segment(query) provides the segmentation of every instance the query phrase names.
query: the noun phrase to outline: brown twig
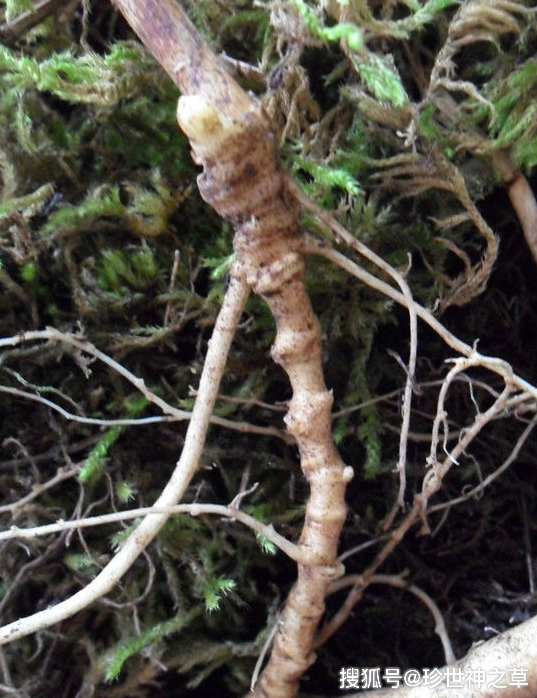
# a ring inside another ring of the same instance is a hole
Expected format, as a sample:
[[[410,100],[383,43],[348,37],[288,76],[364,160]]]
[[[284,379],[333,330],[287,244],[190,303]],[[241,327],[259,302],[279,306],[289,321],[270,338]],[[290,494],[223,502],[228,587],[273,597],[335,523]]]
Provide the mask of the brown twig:
[[[233,336],[249,292],[240,271],[235,267],[231,271],[230,283],[217,319],[200,380],[199,397],[194,407],[181,456],[169,481],[154,505],[158,508],[166,508],[175,504],[182,496],[198,468],[210,417],[214,407],[219,385]],[[18,619],[0,628],[0,644],[10,642],[52,625],[71,616],[103,596],[116,584],[156,535],[169,517],[165,512],[147,516],[124,542],[120,550],[95,578],[88,585],[65,600],[27,617]],[[16,340],[10,339],[9,344],[17,344]]]
[[[14,458],[8,460],[0,461],[0,472],[30,464],[35,464],[53,459],[57,459],[63,453],[61,445],[56,445],[46,451],[35,455],[30,455],[25,452],[23,456]],[[72,454],[83,450],[91,446],[102,437],[99,433],[68,445],[63,446],[66,454]]]
[[[315,659],[312,649],[315,630],[324,611],[324,599],[329,583],[342,574],[342,567],[336,560],[339,535],[346,515],[344,492],[353,472],[341,462],[331,437],[331,415],[332,396],[325,386],[321,364],[321,338],[319,325],[313,314],[303,278],[304,242],[295,210],[289,204],[283,173],[278,169],[276,140],[259,106],[235,83],[196,32],[181,9],[169,0],[114,1],[143,41],[183,91],[178,110],[178,122],[190,138],[195,160],[205,168],[197,181],[202,197],[222,216],[231,222],[236,231],[234,244],[248,283],[267,302],[276,320],[277,334],[272,351],[273,359],[286,370],[294,392],[285,421],[290,433],[296,438],[301,457],[301,466],[311,488],[299,549],[307,553],[307,562],[298,565],[298,580],[290,593],[280,622],[271,657],[253,691],[256,697],[291,698],[296,693],[300,676]]]
[[[228,73],[221,62],[202,39],[184,11],[174,0],[113,0],[114,3],[149,50],[184,94],[195,94],[203,97],[224,115],[230,117],[238,117],[250,108],[251,100]]]
[[[408,308],[408,302],[405,296],[387,283],[371,274],[347,257],[326,244],[309,241],[306,247],[306,252],[321,256],[331,261],[371,287],[402,305]],[[479,354],[476,349],[458,338],[432,314],[432,312],[414,301],[413,303],[418,317],[422,320],[441,337],[446,344],[456,351],[467,357],[478,358],[483,366],[503,377],[505,368],[503,363],[498,359]],[[537,400],[537,388],[519,375],[513,373],[512,380],[514,386],[527,394],[527,399]],[[340,230],[345,230],[342,225]],[[334,221],[334,225],[338,222]]]
[[[428,469],[423,479],[421,492],[415,496],[412,508],[399,525],[391,534],[389,539],[371,563],[362,574],[337,613],[327,622],[318,635],[316,644],[322,644],[345,622],[355,605],[362,597],[364,591],[370,583],[375,573],[401,541],[413,525],[421,519],[424,531],[429,532],[425,518],[428,501],[441,487],[443,479],[457,460],[481,430],[491,421],[498,418],[505,408],[512,390],[512,382],[510,373],[506,368],[506,384],[502,392],[491,406],[484,412],[476,415],[472,424],[463,430],[457,444],[442,462],[431,459]],[[463,362],[474,363],[469,360],[461,359],[451,372],[462,370]],[[443,395],[439,399],[438,414],[439,420],[443,412]],[[449,385],[451,371],[443,385]]]
[[[417,586],[408,582],[403,575],[386,575],[378,574],[371,577],[371,584],[384,584],[408,591],[413,594],[423,602],[430,611],[435,621],[435,631],[441,641],[444,651],[445,659],[447,664],[453,664],[456,660],[443,617],[438,607],[428,594]],[[335,582],[330,588],[330,593],[334,593],[348,586],[353,586],[361,581],[360,575],[348,575]]]
[[[75,356],[82,364],[85,360],[82,355],[88,354],[97,358],[121,375],[139,390],[149,402],[157,405],[164,414],[142,418],[122,419],[104,419],[90,418],[70,413],[59,405],[37,394],[6,386],[0,386],[0,393],[5,393],[40,403],[57,412],[67,419],[82,423],[108,427],[122,425],[139,425],[160,422],[190,420],[192,413],[176,408],[157,395],[146,386],[144,380],[137,377],[119,362],[97,349],[93,344],[74,334],[62,332],[52,327],[45,330],[24,332],[17,335],[0,339],[0,347],[13,346],[30,341],[47,339],[53,342],[59,342],[76,350]],[[294,444],[293,437],[281,430],[274,427],[257,425],[228,419],[213,414],[210,418],[211,423],[243,433],[254,433],[278,438],[289,444]]]
[[[186,504],[162,507],[155,506],[145,507],[96,516],[86,516],[65,521],[61,519],[54,523],[35,527],[21,528],[15,525],[6,530],[0,530],[0,541],[15,539],[29,540],[38,537],[60,532],[77,530],[136,519],[143,516],[163,514],[170,516],[182,513],[187,513],[193,516],[212,514],[238,521],[249,527],[257,533],[267,538],[291,558],[299,562],[307,562],[307,553],[275,531],[272,524],[264,524],[257,519],[240,510],[235,500],[227,506],[212,504]],[[41,488],[42,492],[59,482],[77,473],[80,468],[76,468],[71,471],[58,474]],[[18,508],[27,503],[30,499],[39,496],[39,491],[12,504],[2,507],[2,511]]]
[[[534,194],[526,178],[514,166],[505,152],[499,151],[492,155],[492,164],[496,171],[500,174],[512,205],[520,222],[526,242],[535,261],[537,264],[537,202]]]
[[[0,25],[0,40],[5,43],[11,43],[15,41],[28,31],[43,21],[52,14],[59,8],[65,5],[65,0],[41,0],[35,4],[32,10],[28,10],[12,20]]]

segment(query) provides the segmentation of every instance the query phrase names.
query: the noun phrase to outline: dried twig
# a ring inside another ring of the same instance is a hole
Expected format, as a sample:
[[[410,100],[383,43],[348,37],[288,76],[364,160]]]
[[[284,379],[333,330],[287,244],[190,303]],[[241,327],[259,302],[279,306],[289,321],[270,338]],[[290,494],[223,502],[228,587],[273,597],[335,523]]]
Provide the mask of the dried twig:
[[[368,285],[407,308],[408,302],[404,295],[385,282],[371,274],[347,257],[324,243],[319,243],[312,240],[306,245],[306,252],[325,257]],[[428,310],[415,301],[413,301],[417,316],[433,329],[452,349],[467,357],[472,356],[480,361],[491,371],[500,375],[504,375],[504,367],[499,359],[482,355],[469,345],[461,340],[452,333]],[[537,387],[513,372],[512,381],[514,386],[527,394],[527,399],[537,400]]]
[[[477,496],[512,465],[518,457],[522,448],[526,441],[537,425],[537,416],[535,416],[522,432],[510,454],[498,468],[497,468],[485,478],[478,485],[467,491],[461,496],[439,504],[428,507],[428,514],[447,509]]]
[[[0,506],[0,514],[7,512],[14,514],[18,513],[25,506],[30,502],[57,484],[77,475],[80,471],[80,466],[75,466],[71,467],[60,467],[54,476],[44,483],[35,484],[30,493],[14,502]]]
[[[25,12],[12,20],[0,25],[0,39],[7,44],[15,41],[28,31],[40,23],[58,9],[65,5],[65,0],[39,0],[32,9]]]
[[[447,664],[453,664],[456,660],[443,617],[438,607],[428,594],[417,586],[408,582],[403,575],[387,575],[375,574],[371,579],[371,584],[385,584],[408,591],[413,594],[423,602],[431,612],[435,621],[435,630],[441,641],[444,651],[445,659]],[[348,586],[354,586],[361,581],[360,575],[347,575],[332,584],[330,588],[330,593],[334,593]]]
[[[526,242],[535,261],[537,264],[537,202],[534,194],[526,178],[513,165],[506,153],[499,151],[492,155],[492,163],[497,172],[501,175],[510,200],[520,222]]]
[[[476,643],[465,657],[453,665],[436,670],[440,679],[435,686],[429,685],[422,679],[417,685],[385,689],[376,691],[347,694],[347,698],[451,698],[455,695],[460,698],[533,698],[537,693],[537,664],[535,660],[535,648],[537,644],[537,616],[482,643]],[[523,674],[525,685],[519,685],[509,680],[512,671],[519,667],[527,673]],[[478,684],[463,679],[472,671],[480,670],[482,680]]]
[[[328,584],[343,572],[336,559],[338,539],[346,514],[344,491],[353,471],[342,463],[331,438],[331,394],[325,387],[321,365],[321,339],[319,326],[313,314],[303,279],[303,258],[304,244],[296,214],[286,196],[284,177],[277,164],[276,140],[260,108],[234,82],[200,38],[180,8],[168,0],[140,0],[114,0],[143,41],[173,78],[183,92],[178,109],[179,123],[190,139],[195,159],[205,170],[197,181],[202,196],[218,213],[231,222],[236,231],[234,244],[248,284],[267,302],[276,320],[277,334],[271,355],[288,373],[293,390],[286,422],[289,432],[296,438],[301,457],[301,467],[311,487],[299,548],[307,552],[307,564],[299,564],[297,582],[289,594],[270,659],[254,689],[254,695],[275,698],[290,698],[296,694],[299,677],[315,659],[312,649],[314,635],[324,608],[324,598]]]
[[[245,302],[249,291],[239,271],[234,269],[222,308],[217,319],[200,380],[199,393],[185,439],[185,443],[181,457],[167,485],[154,505],[165,508],[175,505],[180,498],[197,470],[203,447],[205,435],[213,408],[230,345]],[[117,582],[156,535],[169,516],[164,513],[147,516],[123,544],[121,549],[101,572],[85,587],[67,599],[54,606],[27,617],[18,619],[0,629],[0,645],[12,641],[52,625],[76,613],[107,593]]]
[[[329,227],[336,238],[348,244],[362,256],[370,261],[396,281],[399,286],[406,301],[406,306],[409,312],[410,328],[410,346],[409,359],[402,406],[402,423],[399,446],[399,455],[396,469],[399,475],[400,483],[399,490],[396,502],[384,523],[384,529],[389,528],[398,510],[404,508],[404,499],[406,484],[406,462],[408,435],[410,425],[411,405],[417,354],[417,316],[415,304],[411,291],[403,275],[350,233],[328,212],[322,209],[302,194],[298,186],[289,181],[288,185],[293,194],[302,205],[313,213]]]
[[[193,503],[170,506],[162,506],[144,507],[97,516],[74,519],[68,521],[60,520],[55,523],[28,528],[20,528],[14,525],[8,530],[0,531],[0,540],[23,539],[29,539],[69,530],[77,530],[155,515],[163,514],[167,517],[182,513],[187,513],[193,516],[212,514],[237,520],[272,542],[292,559],[298,562],[307,562],[307,554],[296,545],[290,542],[275,531],[272,525],[268,525],[241,511],[237,507],[232,505],[226,506],[222,505]],[[48,487],[60,481],[57,476],[53,482],[47,483]],[[22,506],[22,499],[14,505]],[[63,479],[73,474],[69,472]]]
[[[59,405],[39,395],[7,386],[0,386],[0,391],[12,395],[40,403],[61,414],[64,418],[81,423],[107,427],[120,426],[137,426],[155,423],[190,420],[193,413],[174,407],[147,387],[144,380],[136,376],[122,364],[98,349],[91,343],[79,335],[63,332],[51,327],[45,330],[22,332],[17,335],[0,339],[0,347],[15,346],[29,341],[48,340],[52,342],[59,342],[80,352],[79,356],[86,354],[97,358],[121,375],[139,390],[149,402],[157,405],[166,416],[151,416],[143,418],[128,418],[108,419],[92,418],[74,414],[66,410]],[[211,423],[243,433],[255,433],[261,435],[276,437],[290,444],[294,444],[294,438],[279,429],[252,424],[248,422],[230,420],[213,414],[210,419]],[[82,360],[83,368],[88,370]]]
[[[359,579],[338,613],[324,627],[318,635],[317,642],[322,643],[341,626],[380,566],[416,522],[425,516],[429,499],[438,491],[446,474],[471,442],[490,421],[497,418],[508,408],[529,402],[535,404],[537,389],[526,381],[515,374],[509,364],[497,358],[484,356],[454,336],[427,310],[413,300],[415,313],[441,336],[447,344],[462,354],[464,358],[456,359],[441,388],[429,461],[430,468],[424,477],[421,493],[416,496],[410,512],[390,535],[388,541]],[[505,382],[505,387],[501,394],[496,394],[493,404],[483,413],[478,412],[471,426],[462,430],[456,445],[441,463],[437,460],[438,426],[445,422],[444,402],[448,387],[462,372],[473,366],[482,366],[501,376]],[[388,284],[370,274],[346,257],[323,243],[309,243],[305,250],[326,257],[369,285],[407,307],[408,299]],[[347,242],[350,235],[341,225],[332,224],[339,237]],[[531,430],[528,426],[520,440],[520,447]],[[510,398],[515,389],[522,391]]]

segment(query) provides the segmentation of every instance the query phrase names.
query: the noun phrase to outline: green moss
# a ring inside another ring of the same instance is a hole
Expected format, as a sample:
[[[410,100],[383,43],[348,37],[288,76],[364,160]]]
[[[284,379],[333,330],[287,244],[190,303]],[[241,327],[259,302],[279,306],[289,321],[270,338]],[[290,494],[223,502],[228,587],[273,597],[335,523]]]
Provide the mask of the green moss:
[[[33,5],[31,0],[5,0],[5,17],[7,21],[11,21],[19,15],[25,12],[33,9]]]
[[[97,443],[92,449],[87,459],[78,476],[80,482],[87,483],[98,477],[103,466],[104,459],[108,453],[110,448],[123,432],[125,427],[117,426],[110,429]]]
[[[109,653],[110,655],[106,662],[107,664],[105,675],[105,681],[111,682],[117,679],[125,662],[131,657],[136,654],[149,645],[154,645],[162,641],[170,635],[178,632],[188,627],[199,613],[199,609],[193,609],[188,613],[179,615],[166,621],[158,623],[143,632],[140,636],[122,644]]]
[[[21,269],[20,273],[22,278],[25,282],[30,283],[34,282],[37,278],[38,273],[35,263],[29,262],[24,265]]]
[[[95,562],[91,558],[84,554],[69,554],[64,557],[64,561],[66,565],[76,572],[83,572],[93,570],[95,570],[96,566]]]
[[[0,46],[0,69],[4,72],[3,81],[9,86],[13,86],[19,91],[33,88],[43,92],[48,92],[63,100],[76,103],[81,102],[107,107],[117,104],[119,100],[128,98],[140,93],[142,88],[151,78],[151,67],[154,63],[138,48],[132,44],[114,44],[105,56],[89,53],[77,57],[70,52],[63,52],[42,60],[20,55],[5,46]]]
[[[344,38],[350,49],[355,51],[361,48],[363,44],[363,40],[362,35],[358,26],[348,22],[337,24],[331,27],[323,26],[312,9],[302,0],[292,0],[292,3],[300,14],[306,26],[310,32],[324,41],[331,42]]]
[[[495,144],[502,148],[515,144],[520,148],[522,143],[522,153],[519,149],[519,158],[524,151],[524,143],[534,139],[537,131],[537,60],[531,58],[498,84],[492,84],[490,88],[493,95],[493,100],[496,111],[496,117],[492,130],[495,136]]]
[[[103,250],[99,264],[98,283],[103,290],[118,292],[127,284],[131,289],[138,290],[146,289],[153,283],[158,272],[158,267],[151,248],[144,241],[139,249],[129,252],[123,252],[119,250]]]
[[[408,101],[408,97],[400,77],[394,65],[390,65],[390,60],[374,54],[370,52],[366,52],[353,58],[353,64],[358,74],[374,97],[382,102],[386,101],[390,103],[395,107],[403,107]]]
[[[486,155],[500,147],[530,173],[537,163],[535,29],[530,13],[513,10],[521,35],[489,22],[479,43],[468,40],[445,60],[452,18],[471,5],[444,0],[381,2],[292,2],[261,7],[252,0],[188,1],[184,3],[213,46],[265,72],[252,89],[268,91],[262,100],[283,142],[282,161],[316,202],[334,212],[350,232],[403,272],[414,296],[432,309],[467,263],[473,269],[483,252],[482,237],[468,218],[452,226],[443,223],[464,212],[464,193],[492,213],[505,250],[517,252],[494,266],[493,281],[507,267],[515,282],[464,309],[462,335],[481,338],[499,357],[507,346],[530,376],[521,348],[535,304],[526,290],[512,214],[489,195],[498,184]],[[53,324],[66,332],[76,332],[130,370],[172,405],[192,408],[207,345],[219,309],[232,256],[232,229],[205,206],[194,188],[197,169],[175,119],[177,89],[135,40],[117,42],[127,31],[110,6],[92,7],[87,48],[81,44],[79,21],[49,22],[0,52],[0,236],[1,264],[0,323],[6,335]],[[177,680],[199,686],[216,670],[223,695],[243,695],[280,601],[273,590],[291,586],[296,570],[263,536],[256,537],[232,520],[174,515],[134,567],[110,593],[111,605],[98,605],[64,622],[61,633],[74,642],[46,648],[47,662],[70,667],[70,680],[98,695],[100,679],[123,681],[148,697],[155,688],[136,680],[159,661],[185,674]],[[322,327],[325,379],[334,396],[334,434],[344,460],[356,469],[348,502],[361,519],[348,519],[344,547],[359,546],[390,508],[401,412],[395,396],[406,376],[387,351],[408,357],[407,314],[333,265],[309,257],[306,280]],[[16,470],[4,469],[4,489],[18,499],[56,475],[61,458],[82,464],[80,478],[60,482],[18,513],[17,525],[32,525],[46,509],[55,518],[72,516],[82,485],[85,510],[96,514],[154,502],[171,475],[183,443],[186,423],[164,421],[138,426],[101,428],[62,419],[42,405],[2,397],[2,460],[18,459]],[[308,486],[298,472],[296,449],[276,438],[212,426],[197,475],[184,501],[229,503],[243,487],[258,483],[242,508],[298,540]],[[147,403],[110,366],[52,341],[2,354],[2,379],[46,395],[84,416],[112,419],[142,415]],[[284,373],[269,359],[276,326],[263,300],[251,297],[229,357],[216,412],[243,423],[280,428],[290,388]],[[447,357],[443,342],[420,330],[418,369],[407,471],[408,497],[419,489],[429,446],[419,440],[437,409],[435,388],[419,393],[421,381],[437,375]],[[34,540],[31,553],[42,556],[29,578],[18,575],[24,550],[7,548],[4,574],[16,585],[13,606],[21,616],[34,612],[35,589],[43,590],[43,606],[66,597],[56,558],[45,555],[51,540]],[[64,561],[71,578],[90,579],[135,526],[74,534]],[[23,653],[5,650],[16,689],[45,694],[66,691],[54,672],[41,679],[29,644]],[[459,430],[474,411],[467,392],[454,384],[448,408]],[[336,242],[339,250],[390,284],[394,282],[352,250]],[[448,188],[452,166],[466,188],[460,198]],[[326,239],[326,229],[304,214],[304,228]],[[446,485],[446,497],[459,495],[459,470]],[[5,15],[14,17],[25,9],[25,3],[9,0]],[[434,71],[458,86],[428,85]],[[484,470],[493,459],[485,447],[475,455]],[[476,471],[467,463],[460,472],[466,486]],[[401,548],[398,570],[415,563]],[[450,527],[467,539],[464,520]],[[510,438],[498,439],[495,458]],[[140,621],[133,630],[133,602]],[[366,631],[359,656],[371,639]],[[448,318],[456,331],[457,311]],[[490,528],[482,540],[496,539]],[[329,690],[312,684],[312,693]]]
[[[307,159],[300,156],[292,156],[294,173],[302,170],[310,175],[314,180],[313,186],[316,190],[329,189],[337,187],[353,196],[357,196],[361,190],[358,181],[345,169],[326,166]]]

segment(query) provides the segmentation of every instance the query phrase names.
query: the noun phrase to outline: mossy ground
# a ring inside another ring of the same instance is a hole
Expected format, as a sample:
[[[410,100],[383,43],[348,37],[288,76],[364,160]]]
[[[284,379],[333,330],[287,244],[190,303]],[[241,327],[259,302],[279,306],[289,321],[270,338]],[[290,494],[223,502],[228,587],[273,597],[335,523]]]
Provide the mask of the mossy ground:
[[[480,352],[505,359],[529,381],[536,381],[536,271],[509,203],[490,164],[491,153],[502,147],[536,187],[537,141],[537,31],[530,3],[519,2],[520,11],[495,14],[497,22],[473,41],[462,44],[456,2],[323,2],[324,13],[315,2],[185,2],[194,22],[216,48],[257,68],[237,78],[259,94],[282,142],[282,163],[320,204],[338,211],[347,228],[401,270],[413,259],[407,279],[417,300],[432,306],[440,297],[444,323],[465,341],[479,340]],[[16,39],[0,45],[0,336],[50,326],[79,333],[133,372],[170,403],[189,410],[222,294],[233,232],[199,200],[188,145],[175,124],[176,90],[107,1],[96,0],[59,12]],[[6,647],[3,680],[30,696],[127,696],[242,695],[272,622],[296,573],[282,554],[268,555],[251,532],[230,521],[176,517],[108,598],[56,627]],[[327,384],[334,389],[336,412],[365,401],[368,405],[334,420],[334,430],[343,458],[357,473],[348,490],[349,515],[341,546],[342,551],[370,540],[395,499],[401,389],[406,375],[394,356],[408,357],[408,314],[320,259],[308,261],[308,284],[323,328]],[[74,474],[21,507],[2,509],[2,527],[25,526],[152,503],[168,479],[182,446],[184,422],[101,428],[64,419],[44,405],[0,392],[0,492],[3,505],[16,502],[66,468]],[[534,613],[525,555],[531,556],[536,502],[533,472],[537,444],[530,439],[511,470],[476,499],[429,517],[434,536],[409,535],[381,571],[394,574],[405,570],[441,607],[458,657],[476,641]],[[290,538],[298,536],[307,489],[300,476],[295,450],[280,439],[211,427],[201,469],[187,493],[188,501],[229,503],[244,477],[260,486],[243,504]],[[343,629],[322,648],[307,684],[308,693],[336,694],[340,666],[432,666],[444,662],[429,612],[405,593],[374,585]],[[111,526],[1,547],[1,613],[6,622],[56,603],[84,585],[112,556],[121,528]],[[97,360],[88,365],[55,343],[5,350],[0,363],[0,384],[41,395],[77,414],[103,419],[136,418],[157,414],[122,378]],[[285,375],[269,360],[274,324],[262,302],[252,298],[235,341],[222,386],[217,413],[228,418],[283,429],[281,403],[290,397]],[[408,499],[421,482],[438,390],[450,352],[439,338],[422,326],[408,461]],[[437,501],[447,501],[494,470],[508,456],[523,427],[524,415],[507,415],[482,433],[465,459],[450,474]],[[447,403],[454,432],[491,401],[486,388],[459,383]],[[439,230],[437,222],[465,212],[465,191],[485,224],[482,229],[469,219]],[[375,545],[346,560],[347,572],[360,572],[374,555]],[[27,2],[0,2],[5,23],[26,9]],[[501,239],[497,261],[485,239],[486,225]],[[441,88],[453,59],[458,86]],[[471,376],[499,388],[487,373]],[[333,612],[342,598],[338,595],[327,602]],[[398,164],[391,157],[414,157]]]

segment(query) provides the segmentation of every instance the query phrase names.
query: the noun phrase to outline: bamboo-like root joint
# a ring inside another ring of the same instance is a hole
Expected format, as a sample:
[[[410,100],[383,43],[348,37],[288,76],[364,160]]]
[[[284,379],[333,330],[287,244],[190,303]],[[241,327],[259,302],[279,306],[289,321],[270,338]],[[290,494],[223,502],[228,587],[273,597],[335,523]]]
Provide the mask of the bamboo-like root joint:
[[[201,195],[217,212],[232,223],[236,231],[234,245],[246,274],[247,283],[267,302],[275,318],[277,333],[271,354],[288,374],[294,393],[284,422],[299,444],[302,471],[311,486],[305,521],[299,544],[309,554],[308,564],[299,565],[298,578],[288,597],[278,628],[271,657],[252,693],[257,698],[293,698],[298,688],[298,679],[316,658],[312,650],[315,632],[324,610],[324,599],[329,584],[343,574],[343,566],[336,562],[338,540],[346,515],[344,495],[346,485],[352,477],[352,468],[344,466],[331,438],[332,393],[325,386],[321,363],[321,343],[320,328],[312,310],[303,277],[303,256],[304,244],[296,211],[292,208],[286,195],[283,175],[278,167],[276,141],[262,112],[254,107],[235,119],[226,118],[201,97],[191,96],[179,99],[178,122],[191,139],[194,159],[205,168],[197,180]]]

